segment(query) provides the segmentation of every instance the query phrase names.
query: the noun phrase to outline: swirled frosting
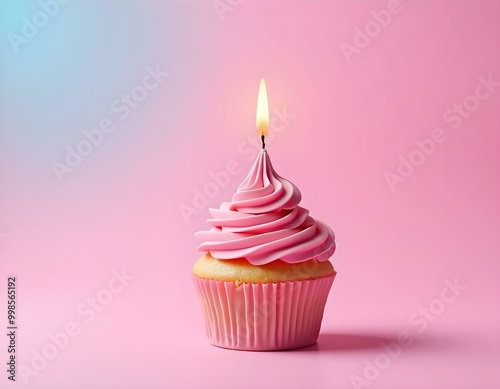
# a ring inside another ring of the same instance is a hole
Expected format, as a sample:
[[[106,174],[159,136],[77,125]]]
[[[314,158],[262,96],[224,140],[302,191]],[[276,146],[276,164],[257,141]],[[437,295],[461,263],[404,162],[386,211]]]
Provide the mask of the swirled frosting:
[[[223,260],[245,257],[252,265],[263,265],[276,260],[292,263],[302,262],[314,258],[320,261],[326,261],[335,251],[334,233],[327,225],[309,216],[309,211],[299,206],[302,195],[295,185],[277,174],[272,165],[267,151],[263,149],[259,154],[249,173],[233,196],[232,201],[222,203],[219,209],[208,209],[213,217],[207,221],[213,227],[208,231],[200,231],[195,234],[202,242],[198,249],[209,253],[215,258]]]

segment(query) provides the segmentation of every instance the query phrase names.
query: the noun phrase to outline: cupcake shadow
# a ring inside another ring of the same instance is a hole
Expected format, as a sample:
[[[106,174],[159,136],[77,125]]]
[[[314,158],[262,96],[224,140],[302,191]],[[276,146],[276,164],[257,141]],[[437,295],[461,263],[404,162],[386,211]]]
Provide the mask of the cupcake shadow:
[[[299,351],[334,351],[363,350],[380,348],[381,343],[390,343],[396,339],[388,336],[364,334],[332,333],[321,333],[318,338],[317,342],[315,344],[296,350]]]

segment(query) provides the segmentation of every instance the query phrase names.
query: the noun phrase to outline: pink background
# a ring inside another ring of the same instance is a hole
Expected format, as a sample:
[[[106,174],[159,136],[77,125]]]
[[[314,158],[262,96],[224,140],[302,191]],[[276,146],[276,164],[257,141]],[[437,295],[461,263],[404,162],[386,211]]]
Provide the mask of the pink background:
[[[38,2],[1,2],[0,87],[1,112],[0,225],[0,322],[6,330],[6,275],[17,275],[18,293],[17,383],[7,382],[5,368],[0,375],[0,387],[25,386],[48,389],[109,388],[353,388],[352,375],[364,377],[366,364],[377,363],[384,368],[367,379],[370,388],[500,388],[499,233],[500,223],[500,87],[481,88],[478,77],[500,81],[500,2],[453,0],[401,1],[385,28],[376,23],[372,11],[387,10],[388,1],[111,1],[74,1],[64,5],[15,53],[8,34],[20,34],[26,17],[29,21],[41,9]],[[238,170],[223,189],[217,185],[208,206],[228,200],[254,161],[248,139],[256,140],[255,111],[259,78],[266,78],[271,108],[294,115],[267,146],[275,169],[302,189],[302,205],[334,229],[339,247],[332,260],[338,272],[326,309],[319,343],[302,351],[263,353],[237,352],[215,348],[206,343],[202,319],[190,277],[190,268],[199,255],[193,232],[206,228],[207,204],[185,220],[179,207],[193,205],[194,191],[215,187],[211,172],[221,172],[231,160]],[[104,118],[111,118],[116,128],[60,183],[51,166],[54,161],[64,162],[66,145],[74,147],[84,138],[81,130],[94,128]],[[123,121],[110,107],[113,101],[140,84],[149,66],[169,73]],[[412,156],[422,165],[391,190],[384,174],[397,172],[400,157]],[[435,128],[442,128],[444,140],[431,155],[419,161],[415,139],[430,138]],[[393,342],[405,330],[414,342],[388,361],[380,344]],[[357,28],[370,30],[372,37],[347,59],[340,47],[354,44]],[[447,280],[467,286],[452,303],[438,302]],[[122,291],[110,295],[108,284],[122,268],[133,277]],[[52,338],[73,321],[79,333],[55,350]],[[20,373],[21,365],[33,369],[33,357],[45,351],[52,358],[32,376]],[[443,119],[447,111],[464,102],[470,109],[461,123]],[[81,309],[95,296],[106,302],[84,316]],[[1,336],[0,361],[4,367],[7,360],[7,336]],[[420,308],[429,306],[440,314],[424,320]],[[472,97],[478,87],[482,100]],[[215,8],[227,5],[221,16]]]

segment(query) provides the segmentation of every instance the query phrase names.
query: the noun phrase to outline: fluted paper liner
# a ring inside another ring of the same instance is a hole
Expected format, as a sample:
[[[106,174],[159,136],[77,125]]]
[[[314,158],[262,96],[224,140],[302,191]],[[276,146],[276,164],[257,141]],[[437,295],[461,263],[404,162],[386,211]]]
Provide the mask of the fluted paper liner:
[[[242,350],[279,350],[297,348],[307,346],[315,343],[319,335],[324,309],[330,289],[336,274],[330,276],[307,280],[281,282],[277,283],[240,283],[204,279],[193,275],[194,284],[197,290],[205,320],[207,336],[210,343],[219,347]]]

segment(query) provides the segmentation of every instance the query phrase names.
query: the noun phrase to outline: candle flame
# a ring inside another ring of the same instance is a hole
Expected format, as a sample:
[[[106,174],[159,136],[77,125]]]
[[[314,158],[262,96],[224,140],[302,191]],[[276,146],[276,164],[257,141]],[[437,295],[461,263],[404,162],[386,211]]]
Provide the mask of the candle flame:
[[[267,92],[265,81],[262,77],[260,83],[258,97],[256,119],[256,125],[259,136],[267,136],[269,127],[269,112]]]

